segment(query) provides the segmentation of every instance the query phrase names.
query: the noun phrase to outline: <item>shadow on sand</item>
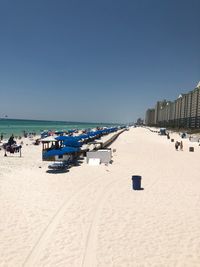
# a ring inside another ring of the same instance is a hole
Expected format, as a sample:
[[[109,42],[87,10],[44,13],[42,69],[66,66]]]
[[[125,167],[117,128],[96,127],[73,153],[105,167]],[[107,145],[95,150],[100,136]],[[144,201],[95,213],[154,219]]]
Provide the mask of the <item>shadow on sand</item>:
[[[69,172],[69,170],[67,169],[64,169],[60,170],[47,170],[46,173],[55,174],[59,174],[60,173],[61,174]]]

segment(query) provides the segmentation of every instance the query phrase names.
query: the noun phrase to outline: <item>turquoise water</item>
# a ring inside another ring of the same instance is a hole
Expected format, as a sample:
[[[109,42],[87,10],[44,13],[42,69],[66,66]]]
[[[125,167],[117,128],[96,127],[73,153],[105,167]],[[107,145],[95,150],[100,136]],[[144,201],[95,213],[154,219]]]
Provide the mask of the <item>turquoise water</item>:
[[[13,134],[16,136],[23,135],[23,131],[25,131],[29,133],[35,132],[36,134],[40,134],[41,131],[46,130],[50,130],[54,131],[57,130],[62,131],[60,130],[80,129],[84,129],[93,128],[99,126],[99,127],[108,126],[113,126],[117,124],[96,123],[87,123],[73,122],[53,121],[48,121],[28,120],[4,119],[0,119],[0,134],[3,134],[4,137],[8,137]]]

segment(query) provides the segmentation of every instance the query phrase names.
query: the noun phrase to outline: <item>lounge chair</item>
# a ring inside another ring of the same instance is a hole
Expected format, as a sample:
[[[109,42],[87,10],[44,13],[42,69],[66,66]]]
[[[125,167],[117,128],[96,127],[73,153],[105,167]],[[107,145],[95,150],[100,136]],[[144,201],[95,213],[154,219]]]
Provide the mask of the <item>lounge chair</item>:
[[[63,170],[67,169],[68,165],[67,162],[63,161],[58,161],[53,163],[49,165],[48,164],[48,168],[54,170]]]

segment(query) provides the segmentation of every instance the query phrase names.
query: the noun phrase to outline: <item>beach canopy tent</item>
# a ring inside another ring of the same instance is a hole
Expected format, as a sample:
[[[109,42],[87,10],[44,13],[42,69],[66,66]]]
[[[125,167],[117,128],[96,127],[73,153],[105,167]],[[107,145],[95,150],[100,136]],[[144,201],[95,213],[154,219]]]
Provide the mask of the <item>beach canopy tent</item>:
[[[54,138],[58,141],[63,141],[63,145],[73,147],[81,147],[82,145],[82,143],[78,141],[78,138],[69,136],[61,136]]]
[[[51,136],[47,136],[47,137],[40,139],[40,141],[45,142],[53,142],[58,141],[54,138],[56,137]]]
[[[160,132],[159,130],[160,135],[166,135],[166,128],[160,128]]]
[[[41,132],[41,137],[42,139],[46,137],[51,136],[55,133],[50,130],[45,130]]]
[[[89,137],[90,138],[94,138],[99,137],[103,134],[99,131],[92,131],[87,133]]]
[[[59,136],[55,138],[57,141],[71,141],[78,140],[78,139],[75,135],[74,137],[72,136]]]
[[[70,154],[80,151],[80,148],[74,147],[64,147],[60,149],[53,149],[48,151],[43,154],[43,158],[53,157],[54,156],[58,156],[66,154]]]
[[[56,136],[57,135],[61,135],[65,133],[65,131],[55,131]]]
[[[59,143],[55,138],[54,136],[49,136],[42,139],[40,139],[38,140],[42,142],[42,148],[43,152],[49,149],[51,145],[52,148],[52,144],[55,148],[59,148]]]
[[[83,139],[84,140],[89,138],[89,135],[87,134],[82,134],[78,136],[76,136],[77,141],[78,140],[82,140]]]
[[[94,131],[89,132],[87,133],[89,137],[92,137],[96,135]]]
[[[77,147],[73,147],[68,146],[61,148],[61,152],[62,150],[63,154],[69,154],[77,152],[81,151],[79,150],[81,149]]]
[[[48,133],[48,131],[45,131],[41,132],[41,138],[45,138],[45,137],[49,136]]]
[[[82,142],[80,142],[76,140],[67,140],[63,142],[63,145],[73,147],[81,147],[82,146]]]

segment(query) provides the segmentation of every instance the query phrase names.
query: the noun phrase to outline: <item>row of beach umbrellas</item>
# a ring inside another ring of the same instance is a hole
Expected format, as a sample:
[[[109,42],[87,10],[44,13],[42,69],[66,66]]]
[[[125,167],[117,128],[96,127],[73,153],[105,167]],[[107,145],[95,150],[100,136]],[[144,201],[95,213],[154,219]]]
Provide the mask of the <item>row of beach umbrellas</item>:
[[[72,153],[79,152],[81,147],[85,141],[93,139],[93,140],[102,136],[103,135],[111,133],[117,131],[118,129],[117,127],[113,127],[111,128],[107,128],[100,130],[92,131],[76,136],[61,136],[55,137],[55,141],[61,141],[63,146],[64,147],[62,147],[58,149],[53,149],[48,151],[43,154],[43,157],[46,158],[58,155],[70,154]]]

